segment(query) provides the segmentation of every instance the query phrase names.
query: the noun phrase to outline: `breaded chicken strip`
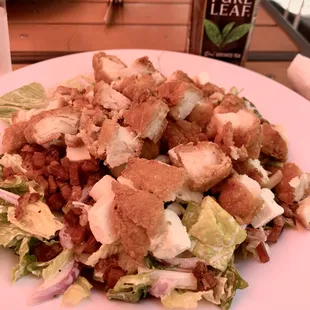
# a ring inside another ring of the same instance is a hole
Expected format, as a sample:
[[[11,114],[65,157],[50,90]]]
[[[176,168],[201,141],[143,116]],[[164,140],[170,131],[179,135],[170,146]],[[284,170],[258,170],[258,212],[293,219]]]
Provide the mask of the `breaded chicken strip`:
[[[184,72],[180,70],[178,70],[174,72],[167,78],[167,82],[175,80],[178,80],[189,83],[194,84],[194,81]]]
[[[152,140],[148,139],[144,139],[143,144],[143,145],[140,157],[143,158],[148,159],[150,159],[148,160],[157,158],[160,154],[160,147],[159,143],[154,143]]]
[[[200,127],[195,123],[191,123],[187,121],[183,120],[178,120],[174,121],[172,120],[168,120],[168,124],[166,129],[163,135],[163,141],[167,142],[169,149],[171,149],[181,144],[186,144],[190,142],[196,143],[200,141],[206,141],[207,137],[202,131]]]
[[[188,121],[197,123],[202,129],[204,132],[205,130],[207,125],[210,121],[212,117],[214,108],[212,101],[205,98],[203,98],[194,108],[187,118]]]
[[[186,182],[188,178],[187,174],[184,168],[179,168],[165,164],[155,160],[151,160],[141,159],[136,158],[129,161],[126,167],[122,172],[122,176],[127,179],[131,180],[135,188],[147,191],[154,194],[164,201],[174,201],[176,198],[176,192],[181,189]]]
[[[284,164],[281,170],[282,171],[283,177],[281,181],[275,188],[276,193],[279,200],[289,205],[295,203],[293,202],[298,202],[305,198],[309,194],[310,188],[310,174],[301,172],[303,171],[295,164],[289,162]]]
[[[92,65],[93,64],[94,73],[96,82],[103,81],[110,84],[113,81],[117,79],[120,75],[121,70],[122,70],[127,67],[126,66],[119,58],[115,56],[109,55],[103,52],[99,52],[95,54],[94,53]]]
[[[131,76],[122,78],[112,83],[112,87],[117,91],[122,93],[126,97],[135,102],[142,102],[146,101],[150,97],[157,96],[157,86],[153,80],[152,76],[148,75],[140,76],[134,75],[136,76]]]
[[[156,85],[159,85],[163,83],[166,79],[158,70],[156,70],[154,66],[151,61],[150,61],[148,56],[144,56],[135,60],[128,68],[124,69],[121,73],[121,77],[136,75],[150,75],[154,81]]]
[[[196,145],[190,143],[186,145],[180,145],[168,151],[168,153],[173,164],[180,167],[184,167],[189,176],[189,186],[191,190],[205,192],[228,176],[231,172],[232,166],[230,158],[225,155],[215,143],[209,142],[200,142]]]
[[[261,125],[262,147],[261,152],[268,156],[272,157],[284,163],[287,159],[288,153],[288,148],[286,140],[281,133],[277,129],[277,127],[266,123],[265,123]]]
[[[77,112],[70,106],[43,112],[34,117],[29,121],[27,126],[24,132],[26,139],[30,144],[35,143],[41,145],[52,141],[58,139],[65,134],[69,134],[73,135],[78,132],[79,124],[80,113]]]
[[[161,100],[151,96],[148,100],[141,103],[133,103],[130,109],[124,112],[124,123],[130,126],[143,138],[148,138],[156,143],[160,140],[161,136],[167,125],[166,117],[169,111],[168,106]]]
[[[218,203],[228,212],[235,217],[237,221],[241,224],[250,224],[255,216],[258,214],[262,207],[263,201],[260,196],[261,192],[260,185],[254,180],[250,178],[246,175],[239,175],[235,174],[228,179],[223,182],[220,187],[220,194],[218,199]]]
[[[3,135],[2,142],[2,149],[3,153],[13,153],[23,147],[27,142],[26,137],[25,139],[24,131],[28,125],[28,122],[19,122],[14,124],[13,124],[6,128]]]
[[[207,97],[207,98],[216,93],[220,93],[220,94],[224,95],[224,90],[216,85],[209,82],[208,82],[203,85],[200,86],[204,96]]]
[[[114,207],[119,225],[121,242],[123,245],[126,253],[131,257],[138,261],[142,261],[144,256],[146,255],[150,245],[150,239],[154,238],[158,233],[164,220],[164,206],[162,200],[153,194],[140,190],[134,190],[124,185],[112,184],[112,189],[115,194],[114,203]]]
[[[100,133],[98,141],[98,154],[101,158],[105,158],[105,163],[111,168],[116,167],[128,162],[129,159],[140,155],[142,147],[142,142],[130,128],[131,127],[123,127],[119,125],[119,124],[112,120],[106,119],[103,123]]]
[[[202,92],[197,87],[192,84],[187,83],[179,80],[172,80],[161,85],[158,89],[159,96],[167,102],[170,109],[170,115],[175,119],[184,119],[191,113],[194,108],[202,98]]]
[[[228,113],[232,112],[235,113],[245,108],[245,106],[243,100],[237,96],[233,94],[229,93],[224,96],[222,101],[221,102],[215,109],[215,113]]]
[[[131,104],[131,100],[126,97],[119,92],[115,90],[108,84],[102,81],[101,81],[95,85],[94,92],[94,99],[93,103],[98,104],[109,110],[119,111],[124,110],[129,108]]]

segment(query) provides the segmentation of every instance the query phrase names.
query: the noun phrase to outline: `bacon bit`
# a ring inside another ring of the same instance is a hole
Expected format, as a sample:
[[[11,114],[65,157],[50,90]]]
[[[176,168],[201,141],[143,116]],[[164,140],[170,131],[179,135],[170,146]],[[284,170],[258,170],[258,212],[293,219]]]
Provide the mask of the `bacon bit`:
[[[52,196],[51,195],[47,201],[49,207],[52,211],[56,211],[62,208],[65,204],[66,203],[61,193],[54,193]]]
[[[42,153],[38,152],[34,152],[33,157],[33,166],[38,169],[39,169],[43,167],[44,167],[45,163],[45,155]]]
[[[267,242],[276,243],[282,232],[285,224],[285,220],[283,216],[277,216],[273,221],[273,225],[272,229],[269,234],[267,240]]]
[[[57,185],[53,176],[51,175],[49,175],[48,178],[48,189],[50,194],[52,194],[56,192],[57,190]]]
[[[15,175],[15,174],[12,168],[10,167],[4,167],[2,171],[2,176],[4,180],[14,175]]]
[[[260,260],[262,263],[266,263],[270,260],[269,255],[268,253],[265,245],[264,242],[263,242],[259,243],[259,244],[256,249]]]
[[[91,254],[97,251],[100,247],[100,243],[96,241],[96,240],[92,234],[91,234],[87,241],[82,245],[75,250],[76,253],[84,253]]]
[[[33,250],[33,254],[35,255],[38,262],[46,262],[53,259],[61,253],[63,249],[61,245],[61,244],[58,243],[50,245],[51,246],[44,244],[42,241],[39,245],[35,246]]]
[[[66,183],[65,185],[60,188],[60,191],[65,201],[68,201],[70,199],[72,191],[72,187],[68,184]]]
[[[61,156],[60,155],[60,151],[58,147],[54,145],[52,145],[47,149],[46,149],[44,153],[45,153],[46,159],[46,164],[49,164],[54,161],[59,161]]]
[[[65,215],[64,219],[65,229],[65,233],[69,235],[73,244],[76,245],[81,245],[82,243],[86,241],[87,228],[86,226],[84,227],[80,225],[79,220],[79,215],[81,215],[81,210],[77,209],[73,209],[69,210]]]
[[[72,186],[76,186],[80,185],[80,173],[79,175],[80,169],[80,164],[76,162],[72,162],[69,169],[70,177],[70,183]]]
[[[51,174],[56,177],[56,179],[60,180],[65,181],[69,179],[69,175],[65,170],[60,164],[60,163],[56,161],[52,161],[48,167],[47,168],[49,174]]]
[[[96,264],[95,269],[95,273],[101,273],[102,275],[102,281],[106,284],[106,288],[109,289],[114,287],[118,280],[122,277],[126,275],[126,272],[119,266],[118,261],[118,257],[117,255],[113,255],[106,259],[100,259],[98,263]]]
[[[195,267],[192,272],[195,277],[197,280],[197,287],[198,291],[206,291],[211,289],[217,285],[217,280],[214,276],[210,271],[208,271],[206,264],[202,262],[197,262]]]
[[[69,200],[72,201],[77,201],[81,199],[82,194],[82,190],[81,186],[73,186],[72,189],[71,196]]]
[[[91,173],[95,172],[99,170],[99,166],[97,162],[98,161],[92,160],[88,160],[84,161],[84,162],[81,167],[82,172],[87,173]]]
[[[62,167],[66,170],[64,171],[69,172],[70,166],[70,160],[66,157],[65,157],[60,160]]]
[[[40,175],[36,177],[35,180],[44,190],[45,191],[49,190],[48,189],[48,185],[49,185],[48,183],[43,176]]]
[[[92,174],[88,177],[86,186],[91,187],[101,179],[101,175],[100,172],[97,172]]]
[[[29,203],[33,203],[37,202],[40,198],[40,194],[36,193],[34,193],[26,192],[25,194],[18,199],[18,204],[15,209],[15,217],[18,221],[19,220],[23,217],[24,213],[24,209]]]

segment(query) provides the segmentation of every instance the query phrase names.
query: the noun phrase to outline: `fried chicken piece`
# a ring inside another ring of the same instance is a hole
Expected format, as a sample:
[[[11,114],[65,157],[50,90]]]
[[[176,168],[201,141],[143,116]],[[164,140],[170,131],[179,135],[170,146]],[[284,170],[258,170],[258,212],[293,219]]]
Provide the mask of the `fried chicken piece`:
[[[129,67],[123,70],[122,69],[121,75],[122,77],[136,75],[150,75],[154,81],[156,85],[159,85],[163,83],[166,79],[158,70],[156,70],[154,66],[151,61],[150,61],[148,56],[144,56],[135,60]]]
[[[165,100],[170,108],[170,115],[175,119],[184,119],[191,113],[194,108],[202,98],[202,91],[192,84],[187,83],[179,80],[172,80],[161,85],[158,89],[159,96],[164,100]]]
[[[278,131],[276,126],[265,123],[261,125],[262,146],[261,151],[261,152],[268,156],[272,157],[281,162],[285,162],[287,160],[288,154],[288,148],[286,140],[281,133],[281,132]]]
[[[156,143],[160,140],[161,136],[167,125],[166,117],[169,111],[168,106],[161,100],[151,96],[148,100],[141,103],[134,103],[130,109],[124,112],[124,123],[128,125],[138,133],[141,138],[148,138]]]
[[[79,118],[80,115],[73,108],[69,107],[66,107],[44,112],[43,112],[32,118],[23,132],[28,143],[35,143],[41,145],[59,139],[62,135],[66,134],[70,134],[74,135],[78,132]]]
[[[174,201],[176,198],[176,192],[181,189],[186,182],[188,177],[186,172],[184,168],[179,168],[165,164],[155,160],[151,160],[141,159],[135,158],[137,159],[131,159],[122,173],[123,177],[130,180],[135,188],[142,190],[147,191],[157,196],[165,201]]]
[[[284,164],[281,170],[283,175],[283,177],[281,181],[275,188],[276,193],[279,200],[289,205],[294,202],[298,202],[305,198],[309,194],[310,188],[310,174],[301,172],[301,170],[296,164],[288,162]]]
[[[201,128],[195,123],[191,123],[185,120],[178,120],[174,121],[169,119],[167,127],[163,135],[163,141],[167,142],[169,149],[171,149],[181,144],[186,144],[193,141],[194,145],[200,141],[207,141],[207,135],[203,134]]]
[[[109,55],[103,52],[99,52],[95,54],[94,54],[92,63],[96,82],[103,81],[109,84],[113,81],[117,79],[120,75],[121,70],[122,70],[127,67],[126,66],[119,58],[115,56]]]
[[[106,119],[102,125],[98,141],[98,154],[100,157],[105,158],[105,163],[111,168],[116,167],[128,162],[129,158],[137,157],[141,154],[142,146],[142,142],[132,130],[128,127],[123,127],[119,125],[119,124],[112,120]]]
[[[228,94],[226,94],[221,102],[215,109],[215,113],[236,113],[241,110],[245,108],[245,106],[243,100],[237,96],[230,93]]]
[[[213,113],[213,104],[210,100],[206,99],[202,99],[194,108],[187,118],[188,121],[197,123],[202,129],[203,131],[205,130],[207,125],[210,121],[212,117]]]
[[[15,124],[21,122],[26,122],[30,120],[33,117],[46,110],[44,109],[31,109],[29,110],[19,110],[13,113],[12,118],[12,123]]]
[[[150,97],[157,96],[157,86],[154,81],[151,75],[143,75],[141,76],[135,75],[133,76],[125,77],[118,80],[112,83],[112,88],[121,93],[125,96],[131,100],[138,103],[146,101]]]
[[[192,84],[194,84],[194,81],[184,72],[180,70],[178,70],[174,72],[167,78],[167,82],[175,80],[177,80]]]
[[[27,142],[24,133],[25,130],[28,125],[28,122],[20,122],[13,124],[6,128],[3,135],[2,142],[2,149],[3,153],[13,153],[23,147]]]
[[[217,93],[223,94],[224,96],[224,90],[216,85],[209,82],[208,82],[201,86],[202,93],[203,92],[204,97],[209,97],[214,94]]]
[[[129,108],[131,104],[131,100],[129,99],[119,92],[115,90],[108,84],[102,81],[101,81],[95,85],[94,92],[94,104],[98,104],[104,107],[105,109],[117,111],[125,110]]]
[[[150,160],[153,159],[157,158],[160,154],[160,148],[159,143],[155,143],[149,139],[145,139],[143,142],[143,145],[140,157],[143,158]]]
[[[85,145],[80,145],[82,146],[72,147],[67,146],[66,151],[66,155],[69,160],[73,162],[74,161],[79,161],[90,160],[91,158],[91,157],[87,148]]]
[[[114,203],[114,207],[120,228],[120,237],[126,253],[131,257],[138,261],[142,261],[144,256],[146,255],[150,245],[150,239],[154,238],[158,233],[164,220],[164,206],[162,200],[154,195],[145,191],[135,190],[123,185],[119,186],[119,185],[112,184],[112,189],[115,194]]]
[[[239,224],[250,224],[255,216],[259,213],[263,205],[263,201],[260,196],[261,190],[260,185],[254,180],[250,178],[246,175],[239,175],[235,174],[228,179],[223,182],[220,187],[220,194],[218,199],[218,203],[229,213],[236,218]]]
[[[168,152],[170,158],[173,164],[179,167],[184,167],[189,176],[189,186],[191,190],[205,192],[228,176],[231,172],[232,166],[230,158],[225,155],[215,143],[209,142],[200,142],[196,145],[190,143],[186,145],[180,145],[172,149]]]

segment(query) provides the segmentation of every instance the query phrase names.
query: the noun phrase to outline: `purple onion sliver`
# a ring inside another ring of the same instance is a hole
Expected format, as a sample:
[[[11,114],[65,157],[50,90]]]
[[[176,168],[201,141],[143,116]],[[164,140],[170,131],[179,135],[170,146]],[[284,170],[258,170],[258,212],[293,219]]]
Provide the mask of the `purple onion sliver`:
[[[18,199],[21,197],[18,195],[13,193],[0,189],[0,198],[14,205],[18,205]]]
[[[76,280],[80,273],[79,263],[73,260],[66,265],[59,273],[59,274],[48,280],[43,283],[31,297],[30,302],[29,300],[29,305],[35,305],[51,299],[55,297],[64,293]]]

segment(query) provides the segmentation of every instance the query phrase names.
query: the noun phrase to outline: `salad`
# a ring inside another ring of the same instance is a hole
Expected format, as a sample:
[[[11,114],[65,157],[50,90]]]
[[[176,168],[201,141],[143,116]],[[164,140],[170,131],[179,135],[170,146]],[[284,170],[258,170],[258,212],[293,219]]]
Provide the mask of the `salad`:
[[[253,257],[263,264],[271,260],[270,245],[277,242],[284,228],[296,226],[297,220],[306,228],[310,229],[310,175],[288,160],[288,143],[283,129],[266,121],[253,104],[233,88],[227,91],[211,83],[205,73],[192,78],[182,71],[177,71],[166,77],[156,70],[146,55],[127,66],[117,57],[100,52],[93,55],[93,77],[79,76],[60,85],[48,93],[40,83],[33,83],[6,94],[0,98],[1,136],[0,179],[0,246],[10,249],[19,256],[19,261],[12,271],[13,283],[30,274],[42,279],[42,283],[31,297],[31,304],[38,304],[62,295],[64,305],[75,305],[90,296],[92,288],[98,283],[108,299],[136,303],[145,298],[159,298],[166,308],[195,308],[201,299],[214,304],[225,310],[229,309],[237,290],[245,289],[248,284],[237,271],[234,261],[236,254]]]

